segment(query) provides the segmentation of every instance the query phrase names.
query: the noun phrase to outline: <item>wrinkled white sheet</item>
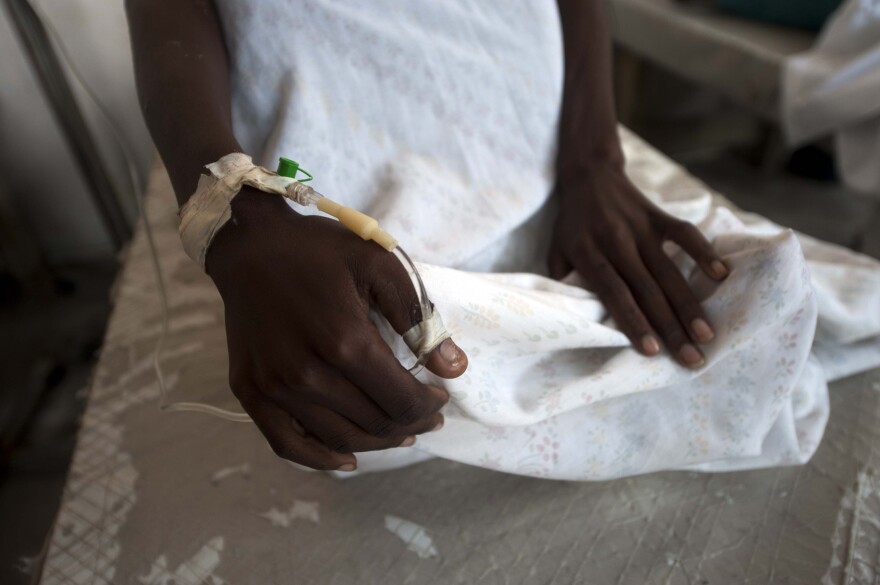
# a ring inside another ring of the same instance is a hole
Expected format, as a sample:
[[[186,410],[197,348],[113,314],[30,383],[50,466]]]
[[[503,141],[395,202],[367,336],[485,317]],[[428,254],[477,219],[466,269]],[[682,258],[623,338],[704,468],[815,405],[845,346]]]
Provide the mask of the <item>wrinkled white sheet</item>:
[[[428,291],[454,336],[470,357],[470,370],[458,380],[440,382],[452,393],[443,431],[419,437],[417,448],[359,455],[360,471],[391,468],[434,455],[513,473],[565,479],[601,479],[665,469],[727,470],[804,462],[815,451],[828,416],[827,372],[840,376],[880,364],[880,265],[864,257],[800,236],[758,218],[726,209],[724,200],[697,186],[669,182],[677,167],[622,130],[629,171],[642,189],[670,212],[701,225],[733,271],[720,286],[701,275],[686,257],[675,256],[717,329],[717,338],[706,348],[708,363],[699,373],[682,369],[667,357],[644,358],[629,348],[625,337],[605,322],[602,306],[584,289],[541,277],[555,208],[549,199],[562,74],[562,53],[555,2],[480,3],[461,0],[443,3],[337,0],[241,2],[219,1],[233,66],[234,120],[244,147],[268,167],[277,156],[292,156],[317,175],[316,189],[378,218],[418,262]]]
[[[457,340],[472,357],[469,371],[460,379],[442,382],[454,397],[442,432],[419,437],[418,448],[438,456],[515,473],[564,479],[601,479],[665,469],[718,471],[806,462],[818,445],[828,416],[827,381],[880,365],[880,264],[842,249],[831,247],[747,215],[748,226],[727,208],[712,205],[710,194],[694,192],[691,199],[660,203],[670,212],[699,223],[733,271],[720,286],[702,275],[685,256],[675,255],[717,329],[717,338],[705,348],[709,363],[697,373],[683,369],[667,357],[647,358],[630,349],[626,338],[603,320],[604,310],[588,292],[533,274],[477,274],[433,266],[421,266],[424,281]],[[371,455],[362,456],[361,468],[396,466],[407,459],[398,449],[398,460],[385,453],[375,464]]]
[[[784,67],[782,115],[788,140],[793,144],[800,144],[830,135],[834,136],[838,162],[843,179],[852,187],[880,196],[880,3],[876,0],[848,0],[836,11],[823,28],[819,38],[811,50],[788,59]]]

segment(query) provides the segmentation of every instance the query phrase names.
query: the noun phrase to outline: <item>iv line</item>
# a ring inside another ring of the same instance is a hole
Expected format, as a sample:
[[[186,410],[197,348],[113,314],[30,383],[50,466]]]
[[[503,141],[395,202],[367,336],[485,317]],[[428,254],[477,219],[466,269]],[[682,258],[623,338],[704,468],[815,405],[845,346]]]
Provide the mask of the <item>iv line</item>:
[[[41,19],[52,37],[64,61],[106,123],[125,160],[134,200],[143,222],[144,230],[157,284],[162,316],[160,334],[152,352],[152,364],[159,388],[159,409],[163,411],[188,412],[199,412],[234,422],[254,422],[246,413],[227,410],[210,404],[195,402],[167,402],[168,388],[160,361],[169,330],[170,314],[167,290],[155,242],[153,230],[148,217],[143,199],[136,193],[141,177],[134,163],[134,158],[120,130],[101,101],[75,65],[57,31],[49,20],[44,17]],[[380,230],[374,220],[355,210],[343,207],[319,194],[309,187],[301,185],[314,193],[316,206],[336,217],[345,225],[357,233],[359,227],[371,220],[379,234],[373,241],[395,255],[407,270],[411,278],[418,297],[423,321],[433,314],[433,305],[430,301],[422,280],[412,260],[390,235]],[[431,352],[425,352],[417,356],[417,362],[408,370],[414,375],[423,368]],[[293,176],[297,170],[309,176],[300,183],[312,180],[312,175],[294,163]],[[346,221],[347,217],[337,215],[339,210],[350,212],[351,221]],[[282,158],[279,170],[293,162]]]

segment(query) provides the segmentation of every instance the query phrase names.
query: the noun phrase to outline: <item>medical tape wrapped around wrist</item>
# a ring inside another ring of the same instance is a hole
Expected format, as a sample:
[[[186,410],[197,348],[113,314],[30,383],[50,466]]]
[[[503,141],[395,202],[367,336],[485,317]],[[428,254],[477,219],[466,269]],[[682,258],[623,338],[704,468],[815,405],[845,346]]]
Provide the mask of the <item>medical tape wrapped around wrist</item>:
[[[403,334],[403,339],[416,358],[416,364],[409,369],[414,372],[424,365],[430,353],[450,336],[428,296],[416,267],[394,238],[382,230],[375,219],[323,196],[312,188],[295,179],[279,175],[263,167],[254,165],[250,156],[240,153],[232,153],[206,166],[210,174],[201,176],[196,191],[181,209],[179,215],[179,232],[186,253],[204,269],[207,251],[216,234],[232,218],[231,202],[245,184],[264,192],[280,195],[303,206],[314,207],[334,217],[365,240],[371,240],[396,256],[406,270],[418,296],[422,320]]]

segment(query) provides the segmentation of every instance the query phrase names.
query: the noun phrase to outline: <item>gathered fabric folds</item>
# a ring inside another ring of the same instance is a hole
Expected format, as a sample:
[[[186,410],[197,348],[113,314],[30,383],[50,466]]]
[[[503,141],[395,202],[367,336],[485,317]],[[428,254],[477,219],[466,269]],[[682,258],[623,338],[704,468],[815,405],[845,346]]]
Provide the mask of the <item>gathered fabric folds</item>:
[[[685,370],[665,355],[647,359],[634,351],[575,273],[560,283],[546,277],[545,260],[557,208],[551,195],[556,134],[562,86],[562,43],[555,3],[520,0],[497,4],[462,0],[440,3],[339,0],[241,2],[218,0],[232,64],[233,114],[237,137],[258,162],[271,167],[276,156],[295,157],[316,175],[315,188],[378,219],[416,260],[426,288],[457,343],[469,354],[470,369],[457,380],[441,380],[424,371],[419,375],[451,392],[444,429],[420,436],[414,448],[358,454],[359,472],[392,468],[436,456],[511,473],[568,480],[598,480],[667,469],[718,471],[802,463],[816,450],[828,417],[828,380],[880,365],[880,264],[864,256],[811,239],[734,208],[626,130],[620,129],[630,177],[663,210],[699,225],[732,271],[723,283],[708,280],[678,249],[668,249],[702,303],[717,335],[704,349],[708,363],[699,371]],[[405,352],[401,338],[388,334],[388,343]]]
[[[665,469],[729,470],[806,462],[818,445],[828,416],[827,378],[819,357],[811,351],[819,317],[818,307],[847,305],[852,314],[872,312],[876,328],[879,303],[878,266],[868,267],[863,275],[873,281],[872,292],[859,299],[815,288],[797,236],[787,229],[762,236],[750,230],[725,208],[709,208],[701,226],[732,271],[724,283],[716,284],[679,256],[680,264],[716,329],[716,339],[705,347],[708,365],[696,372],[685,370],[668,357],[646,358],[629,347],[627,338],[603,321],[604,311],[592,295],[577,287],[526,274],[475,274],[425,265],[422,275],[439,309],[453,326],[453,335],[472,357],[470,369],[461,379],[443,382],[454,398],[443,432],[419,437],[419,448],[446,458],[521,474],[576,480],[609,478]],[[824,323],[839,335],[851,333],[835,321]],[[880,350],[860,366],[880,365]],[[833,345],[847,338],[822,339]],[[849,303],[865,301],[861,308]]]

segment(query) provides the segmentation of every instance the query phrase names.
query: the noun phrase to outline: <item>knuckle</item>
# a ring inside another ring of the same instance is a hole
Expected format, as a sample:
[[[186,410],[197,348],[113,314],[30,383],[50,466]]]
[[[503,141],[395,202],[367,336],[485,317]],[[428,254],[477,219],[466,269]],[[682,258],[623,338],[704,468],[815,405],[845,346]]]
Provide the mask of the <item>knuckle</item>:
[[[676,347],[684,342],[685,336],[679,324],[675,321],[667,320],[660,325],[659,332],[664,339]]]
[[[649,224],[656,229],[657,228],[666,225],[671,221],[676,220],[665,212],[653,205],[647,212],[647,219]]]
[[[684,323],[688,322],[693,318],[699,315],[700,311],[699,304],[688,297],[681,294],[680,296],[672,298],[671,302],[674,308],[675,313],[680,321],[679,328],[684,329]]]
[[[622,250],[630,249],[633,245],[635,241],[631,232],[627,229],[618,228],[611,232],[610,240],[617,249]]]
[[[670,262],[660,262],[658,266],[655,267],[655,273],[657,278],[667,282],[673,281],[681,277],[681,274],[676,266]]]
[[[313,395],[321,388],[321,382],[320,377],[313,367],[308,365],[297,367],[287,374],[286,381],[287,385],[286,392],[295,392],[299,394],[308,396]]]
[[[291,449],[289,445],[282,441],[273,438],[267,437],[267,440],[272,451],[280,458],[291,461],[296,461],[297,456],[293,449]]]
[[[655,284],[650,278],[639,278],[634,280],[631,286],[631,289],[635,297],[643,299],[649,299],[656,298],[660,293]]]
[[[335,469],[339,466],[333,462],[331,458],[317,456],[304,452],[300,452],[293,449],[282,447],[277,449],[273,446],[273,450],[278,457],[294,463],[308,467],[317,470],[330,470]]]
[[[409,281],[402,283],[400,281],[386,280],[380,286],[380,297],[383,296],[388,299],[394,309],[395,313],[399,312],[406,315],[407,323],[410,327],[418,323],[421,319],[421,307],[416,293],[412,285]],[[409,278],[404,274],[403,278]]]
[[[284,399],[287,393],[287,389],[281,384],[269,384],[264,386],[262,393],[263,395],[271,400],[276,402]]]
[[[651,217],[656,225],[662,225],[667,232],[670,231],[680,230],[692,224],[673,215],[670,215],[664,211],[658,210],[656,214]]]
[[[608,277],[614,272],[614,268],[608,259],[603,256],[600,256],[593,259],[589,262],[591,269],[596,275],[598,277],[609,281],[609,283],[613,280]]]
[[[676,220],[668,229],[670,235],[693,242],[701,242],[703,237],[702,234],[696,226],[684,220]]]
[[[623,225],[616,223],[606,223],[595,229],[595,236],[596,240],[605,244],[613,244],[617,245],[630,240],[629,230]]]
[[[343,453],[349,453],[357,450],[357,441],[353,431],[342,431],[328,436],[324,441],[325,445],[332,451]]]
[[[621,312],[621,320],[628,328],[635,330],[640,330],[644,329],[642,313],[635,307],[631,305],[627,305]]]
[[[431,432],[440,424],[445,422],[445,417],[441,414],[438,413],[431,416],[426,417],[418,424],[418,428],[414,429],[414,434],[422,434]]]
[[[296,462],[316,470],[333,470],[338,468],[339,464],[334,462],[331,458],[319,458],[317,459],[311,460],[308,462],[302,462],[298,461]]]
[[[624,284],[607,279],[597,278],[594,282],[594,289],[602,301],[609,309],[613,308],[616,309],[628,303],[629,292]]]
[[[571,245],[570,255],[572,258],[585,260],[587,263],[591,264],[590,259],[594,256],[593,249],[593,245],[587,238],[579,237]]]
[[[410,282],[406,269],[394,255],[387,254],[381,249],[373,246],[376,255],[376,260],[373,265],[374,286],[399,288],[408,286]]]
[[[390,271],[394,271],[401,267],[399,263],[392,255],[386,254],[381,248],[367,244],[366,246],[361,246],[361,251],[363,260],[367,266],[371,268],[374,272],[378,270],[382,274],[386,274]]]
[[[663,213],[656,217],[656,221],[663,224],[667,232],[681,231],[687,228],[693,224],[686,221],[670,215]]]
[[[398,426],[392,420],[386,417],[381,417],[370,422],[365,430],[372,436],[380,438],[386,438],[392,436]]]
[[[663,256],[654,268],[658,276],[670,277],[671,276],[678,276],[682,273],[678,271],[678,267],[674,264],[665,253]]]
[[[428,409],[425,402],[414,397],[408,397],[403,399],[398,403],[398,407],[394,418],[399,423],[405,425],[413,424],[428,414]]]
[[[343,366],[354,362],[360,358],[362,353],[362,344],[353,336],[351,334],[338,337],[333,343],[330,343],[323,353],[325,358],[332,366]]]

